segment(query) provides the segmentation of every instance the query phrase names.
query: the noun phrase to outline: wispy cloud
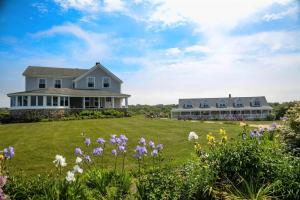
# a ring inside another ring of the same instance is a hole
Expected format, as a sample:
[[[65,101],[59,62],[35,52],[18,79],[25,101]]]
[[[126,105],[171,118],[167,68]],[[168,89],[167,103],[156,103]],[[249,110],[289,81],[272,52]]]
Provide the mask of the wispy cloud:
[[[288,16],[295,17],[297,17],[297,14],[300,12],[299,7],[291,7],[286,10],[286,11],[274,13],[269,14],[265,14],[263,17],[263,20],[268,21],[272,21],[282,19]]]
[[[98,0],[54,0],[54,2],[58,4],[63,10],[75,9],[80,11],[89,12],[95,12],[99,11],[100,7],[100,1]]]
[[[53,36],[58,34],[65,35],[72,35],[78,38],[83,41],[85,46],[80,46],[82,45],[74,43],[68,44],[64,45],[71,45],[67,47],[69,47],[72,57],[76,58],[76,60],[99,60],[99,58],[108,57],[110,53],[110,48],[106,42],[109,37],[109,35],[105,33],[101,33],[91,32],[84,30],[79,26],[75,24],[67,23],[67,24],[56,26],[54,26],[48,30],[42,31],[32,34],[33,37],[37,38]]]
[[[39,12],[43,14],[48,12],[48,10],[47,6],[43,3],[34,3],[33,2],[32,7],[36,8]]]

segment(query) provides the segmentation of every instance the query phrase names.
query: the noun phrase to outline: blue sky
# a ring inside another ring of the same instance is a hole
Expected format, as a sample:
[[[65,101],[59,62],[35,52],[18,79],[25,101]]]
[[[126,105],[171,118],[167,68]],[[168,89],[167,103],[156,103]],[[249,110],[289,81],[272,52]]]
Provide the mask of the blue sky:
[[[265,95],[270,102],[279,101],[300,100],[300,1],[280,0],[230,0],[224,1],[214,0],[204,1],[186,0],[182,1],[174,0],[47,0],[43,1],[29,0],[2,0],[0,6],[0,107],[8,105],[7,93],[20,91],[24,91],[24,78],[21,74],[28,65],[91,68],[98,60],[123,80],[122,92],[132,95],[128,103],[137,104],[177,103],[178,98],[197,97],[212,97],[227,96],[229,92],[234,96],[246,96]]]

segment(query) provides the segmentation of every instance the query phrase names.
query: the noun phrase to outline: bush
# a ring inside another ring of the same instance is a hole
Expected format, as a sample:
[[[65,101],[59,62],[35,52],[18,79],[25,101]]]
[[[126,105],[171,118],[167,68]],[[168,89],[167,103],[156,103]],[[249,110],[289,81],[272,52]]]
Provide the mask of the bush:
[[[285,125],[282,129],[282,134],[283,138],[286,143],[287,150],[295,155],[300,155],[300,103],[297,103],[297,104],[289,109],[286,114],[287,120]]]
[[[115,171],[97,170],[95,169],[90,171],[86,174],[85,181],[88,189],[92,190],[93,196],[98,197],[104,197],[110,199],[114,199],[116,198],[121,199],[125,199],[126,196],[130,194],[130,188],[132,180],[130,176],[126,173],[119,173]]]
[[[170,168],[165,168],[167,169],[155,169],[145,172],[141,174],[138,174],[138,179],[137,183],[138,197],[140,199],[144,199],[148,200],[152,199],[154,200],[159,199],[163,199],[167,200],[168,199],[173,200],[182,198],[181,197],[181,192],[183,182],[181,181],[179,172],[175,170]]]

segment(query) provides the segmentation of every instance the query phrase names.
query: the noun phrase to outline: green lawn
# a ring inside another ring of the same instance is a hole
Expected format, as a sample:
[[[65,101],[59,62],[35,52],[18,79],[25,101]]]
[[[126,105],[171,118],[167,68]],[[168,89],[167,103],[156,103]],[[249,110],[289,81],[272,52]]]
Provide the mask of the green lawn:
[[[89,120],[63,121],[14,124],[0,125],[0,150],[9,145],[15,146],[15,157],[9,163],[12,171],[23,171],[26,175],[46,172],[54,169],[52,162],[56,154],[61,154],[67,158],[68,167],[72,167],[75,159],[74,152],[74,148],[78,146],[85,150],[81,134],[84,130],[88,136],[92,139],[92,144],[89,149],[90,153],[96,144],[95,140],[99,137],[104,137],[108,143],[110,134],[124,134],[129,138],[126,162],[126,168],[136,167],[137,163],[133,157],[134,152],[134,148],[137,144],[138,139],[142,136],[146,138],[147,142],[151,139],[164,145],[165,164],[177,165],[183,162],[189,158],[193,149],[193,144],[187,141],[187,136],[190,131],[195,131],[199,136],[199,142],[206,145],[206,133],[213,132],[216,136],[221,127],[225,128],[228,134],[228,139],[236,137],[241,130],[240,126],[236,124],[226,124],[183,121],[159,119],[145,119],[142,117],[132,117],[130,118],[109,119]],[[107,144],[105,155],[105,163],[106,167],[113,167],[113,159],[111,156],[112,145]]]

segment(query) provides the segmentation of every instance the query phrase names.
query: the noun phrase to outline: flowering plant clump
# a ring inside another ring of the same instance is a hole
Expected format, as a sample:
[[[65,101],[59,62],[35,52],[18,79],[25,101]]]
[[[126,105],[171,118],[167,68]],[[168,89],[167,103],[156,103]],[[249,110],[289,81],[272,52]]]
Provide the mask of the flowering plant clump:
[[[198,140],[199,136],[198,138],[198,135],[194,132],[193,131],[189,133],[188,138],[189,141],[196,140]]]
[[[2,188],[3,188],[7,181],[7,176],[5,174],[4,166],[3,166],[5,161],[8,160],[12,159],[15,155],[15,152],[13,147],[11,146],[8,147],[3,149],[3,151],[0,151],[0,200],[8,199],[4,192]]]
[[[209,133],[208,135],[207,133],[207,137],[208,145],[212,146],[211,147],[215,145],[215,137],[211,134],[213,133]]]
[[[227,137],[226,130],[223,128],[222,127],[219,131],[219,132],[221,136],[221,143],[226,143],[227,139]]]

